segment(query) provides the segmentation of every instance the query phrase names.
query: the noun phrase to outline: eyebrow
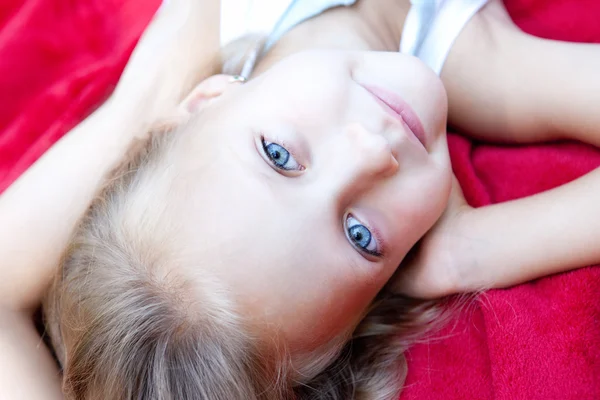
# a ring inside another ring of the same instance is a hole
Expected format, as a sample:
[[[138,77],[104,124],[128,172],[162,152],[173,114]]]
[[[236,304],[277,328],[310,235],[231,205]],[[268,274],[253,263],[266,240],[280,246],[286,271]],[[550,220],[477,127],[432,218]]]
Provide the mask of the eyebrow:
[[[275,182],[275,177],[277,172],[270,167],[259,153],[260,149],[259,150],[253,141],[248,144],[251,148],[247,155],[241,153],[237,147],[238,144],[229,143],[227,147],[231,152],[239,166],[249,178],[254,180],[257,184],[275,194],[272,184]],[[239,146],[245,146],[241,142]],[[262,162],[262,166],[258,164]]]

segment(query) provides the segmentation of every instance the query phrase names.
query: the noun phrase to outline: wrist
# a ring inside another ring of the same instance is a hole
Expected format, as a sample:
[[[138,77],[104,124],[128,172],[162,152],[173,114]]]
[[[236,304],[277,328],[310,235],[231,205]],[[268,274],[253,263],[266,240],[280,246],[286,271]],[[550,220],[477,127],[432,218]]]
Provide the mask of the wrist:
[[[488,274],[491,270],[488,266],[490,261],[486,255],[489,248],[489,243],[486,237],[480,233],[478,229],[482,218],[481,209],[476,209],[466,204],[457,211],[450,245],[451,249],[448,259],[450,271],[452,271],[450,284],[453,292],[457,293],[464,292],[475,292],[493,286],[493,277]]]

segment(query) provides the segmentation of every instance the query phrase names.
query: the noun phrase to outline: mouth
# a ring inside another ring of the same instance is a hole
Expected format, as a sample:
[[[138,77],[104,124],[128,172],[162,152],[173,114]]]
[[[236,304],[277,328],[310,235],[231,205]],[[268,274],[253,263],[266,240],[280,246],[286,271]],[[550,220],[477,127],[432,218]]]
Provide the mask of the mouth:
[[[408,129],[425,149],[427,149],[427,136],[420,119],[410,105],[398,95],[386,89],[380,87],[367,85],[361,85],[370,93],[372,94],[384,109],[385,111],[397,119],[408,128]]]

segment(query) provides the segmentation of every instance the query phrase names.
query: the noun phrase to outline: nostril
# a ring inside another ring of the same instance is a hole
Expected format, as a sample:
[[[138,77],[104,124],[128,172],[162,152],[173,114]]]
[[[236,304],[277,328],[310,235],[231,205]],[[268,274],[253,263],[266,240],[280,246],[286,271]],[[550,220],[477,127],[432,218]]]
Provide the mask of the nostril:
[[[377,153],[380,153],[389,155],[393,154],[392,146],[391,145],[387,139],[387,138],[381,135],[376,135],[376,139],[374,139],[373,147],[373,151]]]
[[[385,136],[388,143],[391,149],[391,153],[393,154],[394,158],[398,159],[400,146],[403,140],[402,136],[399,132],[395,131],[386,131]]]
[[[368,145],[370,142],[375,143],[378,139],[382,137],[381,135],[374,133],[370,130],[366,128],[360,123],[352,123],[348,125],[347,131],[355,141],[363,142]]]
[[[398,162],[397,158],[398,154],[393,145],[386,136],[378,133],[374,133],[366,129],[360,123],[353,123],[348,126],[347,133],[357,154],[364,162],[367,168],[373,170],[372,173],[376,173],[375,169],[381,172],[386,171],[395,172],[398,167]]]

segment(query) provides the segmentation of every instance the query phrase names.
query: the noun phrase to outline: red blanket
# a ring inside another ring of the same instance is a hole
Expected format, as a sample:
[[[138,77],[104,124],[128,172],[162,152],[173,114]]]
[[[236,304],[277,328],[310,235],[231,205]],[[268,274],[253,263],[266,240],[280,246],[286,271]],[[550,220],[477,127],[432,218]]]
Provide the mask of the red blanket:
[[[464,312],[457,324],[452,324],[445,331],[442,339],[416,346],[409,353],[409,372],[402,400],[496,399],[501,400],[600,399],[600,267],[590,267],[538,280],[507,290],[494,290],[484,295]],[[563,143],[518,147],[483,145],[451,133],[449,137],[453,167],[471,205],[480,206],[501,202],[541,192],[572,180],[600,166],[600,150],[577,143]],[[527,32],[551,39],[600,43],[600,0],[506,0],[505,4],[516,23]]]
[[[490,292],[475,303],[446,331],[443,339],[415,347],[409,354],[409,375],[402,399],[600,399],[600,268],[590,267],[584,269],[539,280],[508,290]],[[102,101],[114,86],[138,37],[158,6],[159,0],[3,0],[0,9],[0,193],[57,140]],[[600,165],[600,151],[580,144],[570,143],[516,147],[482,145],[452,134],[450,144],[454,168],[470,203],[479,206],[529,195],[570,181]],[[507,0],[507,6],[515,21],[525,30],[538,36],[571,41],[600,42],[600,0]]]
[[[9,185],[66,132],[80,121],[104,100],[114,87],[138,38],[157,8],[161,0],[0,0],[0,194]]]

